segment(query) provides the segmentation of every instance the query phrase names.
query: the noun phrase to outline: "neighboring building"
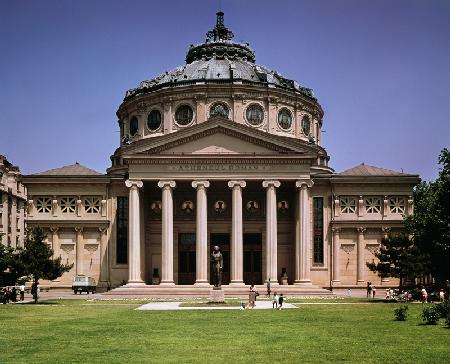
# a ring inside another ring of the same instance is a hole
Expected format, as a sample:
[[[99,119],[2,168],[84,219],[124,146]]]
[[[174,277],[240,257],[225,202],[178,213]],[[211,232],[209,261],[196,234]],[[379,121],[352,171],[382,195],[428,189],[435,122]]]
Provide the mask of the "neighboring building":
[[[3,245],[10,246],[15,248],[23,245],[25,230],[25,207],[27,199],[26,189],[20,181],[20,171],[18,167],[13,165],[7,160],[5,156],[0,155],[0,230],[1,236],[0,240]]]
[[[68,287],[75,273],[93,276],[104,286],[118,287],[124,281],[128,283],[122,291],[138,289],[149,294],[165,292],[207,294],[211,277],[209,259],[212,246],[219,245],[224,255],[223,284],[228,293],[245,292],[244,284],[284,283],[283,291],[291,294],[320,291],[325,287],[365,287],[367,281],[392,285],[395,281],[384,283],[365,266],[372,260],[383,236],[402,229],[403,215],[413,213],[412,190],[419,177],[362,164],[341,173],[335,173],[328,165],[329,157],[321,142],[323,111],[311,90],[264,67],[255,64],[255,55],[249,45],[232,42],[233,35],[223,24],[223,13],[218,12],[216,27],[208,33],[205,43],[189,47],[185,65],[140,84],[138,88],[128,91],[117,113],[120,129],[120,146],[111,157],[112,165],[104,175],[77,164],[23,177],[29,193],[27,226],[39,225],[47,228],[55,254],[75,267],[51,286]]]

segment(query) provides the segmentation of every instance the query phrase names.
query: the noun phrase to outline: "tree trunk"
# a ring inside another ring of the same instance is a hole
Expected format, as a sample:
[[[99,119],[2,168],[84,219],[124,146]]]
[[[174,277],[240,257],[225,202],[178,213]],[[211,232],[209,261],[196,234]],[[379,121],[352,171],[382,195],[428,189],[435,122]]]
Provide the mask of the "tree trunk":
[[[400,292],[402,292],[403,284],[403,278],[401,274],[399,277],[399,288]]]
[[[34,301],[35,305],[38,301],[38,278],[34,278],[34,282],[35,288],[33,296]]]

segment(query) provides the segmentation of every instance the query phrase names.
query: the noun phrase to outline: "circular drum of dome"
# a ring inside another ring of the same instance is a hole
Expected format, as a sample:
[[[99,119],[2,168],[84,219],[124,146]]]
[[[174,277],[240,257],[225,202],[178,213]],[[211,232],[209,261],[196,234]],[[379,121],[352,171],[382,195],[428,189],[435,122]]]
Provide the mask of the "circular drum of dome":
[[[258,104],[250,104],[246,110],[246,118],[247,122],[254,126],[258,126],[259,125],[263,122],[264,118],[264,111],[262,107]]]
[[[161,114],[162,113],[158,110],[152,110],[149,114],[148,116],[147,123],[148,128],[152,131],[154,131],[160,128],[162,119]]]
[[[130,121],[130,125],[129,132],[131,136],[134,136],[138,131],[139,125],[138,120],[136,116],[133,116]]]
[[[292,124],[292,116],[289,110],[287,109],[281,109],[278,114],[278,123],[281,128],[285,130],[289,130],[291,128]]]
[[[310,133],[311,125],[309,117],[306,114],[302,119],[302,130],[304,134],[308,136]]]
[[[193,112],[192,108],[188,105],[180,105],[176,110],[175,115],[175,119],[178,124],[183,126],[187,125],[192,121],[193,117]]]

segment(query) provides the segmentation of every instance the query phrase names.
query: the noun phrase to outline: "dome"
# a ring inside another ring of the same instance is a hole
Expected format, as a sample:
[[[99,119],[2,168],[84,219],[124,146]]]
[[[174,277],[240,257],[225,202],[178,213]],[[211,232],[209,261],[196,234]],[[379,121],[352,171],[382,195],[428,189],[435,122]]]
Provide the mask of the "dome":
[[[198,45],[191,45],[187,53],[185,65],[164,73],[153,79],[142,81],[138,87],[127,91],[124,100],[128,100],[138,95],[168,87],[179,87],[197,84],[212,84],[235,83],[253,84],[261,86],[280,88],[304,95],[315,100],[312,90],[301,86],[295,81],[284,77],[277,72],[260,65],[255,64],[255,54],[248,44],[236,43],[232,41],[234,34],[223,24],[223,13],[218,11],[216,27],[208,32],[206,41]]]

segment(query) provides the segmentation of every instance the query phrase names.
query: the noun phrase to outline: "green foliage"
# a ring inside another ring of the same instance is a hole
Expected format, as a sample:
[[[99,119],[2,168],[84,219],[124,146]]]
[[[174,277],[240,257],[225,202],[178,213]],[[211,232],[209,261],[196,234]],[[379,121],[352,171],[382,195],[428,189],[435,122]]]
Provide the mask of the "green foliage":
[[[407,235],[403,234],[384,239],[383,239],[379,250],[374,254],[378,259],[378,263],[372,262],[366,264],[371,271],[377,272],[380,277],[395,277],[400,278],[400,287],[401,289],[404,278],[423,275],[427,257],[423,256],[416,245],[411,241]]]
[[[436,325],[440,317],[440,315],[439,311],[436,307],[436,305],[430,305],[426,304],[423,306],[422,315],[423,322],[424,320],[427,325]]]
[[[27,276],[31,277],[35,288],[39,283],[39,279],[44,279],[53,280],[59,277],[65,272],[69,271],[73,265],[65,265],[61,263],[61,257],[53,258],[53,250],[45,243],[46,235],[43,229],[39,227],[29,230],[23,248],[18,248],[15,255],[14,268],[18,275]],[[33,295],[36,303],[38,299],[36,292],[34,290]]]
[[[450,301],[446,301],[435,305],[436,310],[438,313],[440,318],[447,318],[450,313]]]
[[[394,309],[394,314],[395,320],[400,321],[405,321],[407,317],[408,306],[406,305],[402,305]]]
[[[10,247],[5,246],[0,242],[0,273],[11,267],[11,265],[13,258],[13,249]],[[0,239],[1,241],[1,235],[3,234],[0,234]]]
[[[439,162],[442,166],[437,180],[429,183],[423,182],[416,186],[414,194],[415,206],[413,215],[406,218],[405,221],[406,230],[412,235],[413,242],[421,252],[421,256],[427,256],[428,260],[426,267],[427,273],[431,273],[438,283],[441,284],[450,277],[450,241],[450,153],[447,149],[443,149],[439,157]]]
[[[449,313],[445,319],[445,326],[449,327],[450,329],[450,315]]]

